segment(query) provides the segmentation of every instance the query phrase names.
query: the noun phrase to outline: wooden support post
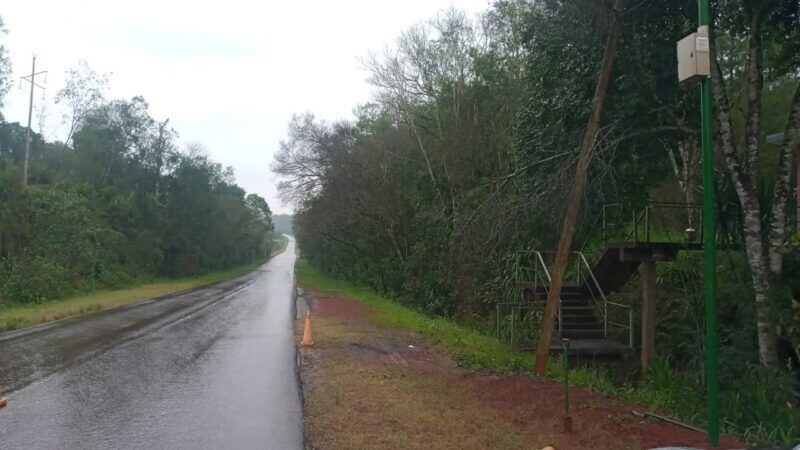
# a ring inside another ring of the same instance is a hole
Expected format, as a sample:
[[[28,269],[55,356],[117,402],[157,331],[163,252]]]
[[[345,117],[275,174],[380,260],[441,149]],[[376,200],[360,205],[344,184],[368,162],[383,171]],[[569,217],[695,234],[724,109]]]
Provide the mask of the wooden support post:
[[[567,198],[564,222],[555,258],[543,320],[538,339],[537,352],[533,371],[535,375],[542,376],[545,372],[552,337],[555,327],[555,321],[559,311],[561,292],[577,223],[579,210],[584,196],[586,177],[599,130],[602,112],[611,78],[614,58],[619,39],[622,13],[624,0],[615,0],[611,28],[607,39],[597,83],[587,124],[580,147],[574,180]]]
[[[641,352],[642,374],[646,373],[654,357],[655,351],[655,328],[656,316],[655,293],[656,277],[654,260],[649,259],[643,262],[642,281],[642,291],[643,299],[642,303]]]

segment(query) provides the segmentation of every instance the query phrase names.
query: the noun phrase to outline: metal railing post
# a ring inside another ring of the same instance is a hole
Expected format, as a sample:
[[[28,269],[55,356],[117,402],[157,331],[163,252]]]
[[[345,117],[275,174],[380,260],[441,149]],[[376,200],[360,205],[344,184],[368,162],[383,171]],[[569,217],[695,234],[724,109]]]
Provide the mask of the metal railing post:
[[[629,308],[629,348],[632,349],[634,348],[634,315],[633,308]]]
[[[501,312],[501,307],[498,303],[498,305],[496,305],[496,338],[499,342],[501,337],[500,330],[501,322],[500,318]]]
[[[562,338],[563,330],[563,315],[562,306],[560,301],[559,299],[558,318],[559,331],[558,335],[559,339]]]
[[[633,243],[636,244],[638,243],[638,223],[636,211],[634,210],[632,214],[633,222]]]
[[[515,309],[512,305],[511,312],[511,330],[510,341],[510,345],[512,349],[515,347]]]
[[[539,275],[538,266],[538,261],[534,261],[534,291],[533,293],[534,301],[538,300],[537,295],[538,297],[538,279]]]
[[[650,230],[649,215],[650,205],[646,205],[645,208],[645,240],[646,242],[650,242]]]

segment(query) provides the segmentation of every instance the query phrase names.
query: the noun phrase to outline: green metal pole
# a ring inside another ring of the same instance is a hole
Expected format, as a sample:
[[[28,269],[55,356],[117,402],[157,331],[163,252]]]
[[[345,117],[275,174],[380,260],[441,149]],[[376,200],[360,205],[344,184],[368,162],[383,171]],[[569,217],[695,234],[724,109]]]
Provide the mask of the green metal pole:
[[[568,362],[569,354],[570,340],[566,338],[562,339],[563,355],[563,372],[564,394],[564,410],[563,425],[565,433],[572,433],[573,429],[572,418],[569,412],[569,378],[568,374],[569,370],[569,366]]]
[[[709,443],[715,447],[719,445],[719,404],[717,380],[717,313],[716,290],[716,210],[714,172],[714,161],[712,145],[712,101],[711,78],[706,77],[701,80],[701,124],[703,203],[703,212],[704,270],[706,343],[707,404],[708,436]],[[710,22],[710,11],[709,0],[698,0],[699,16],[699,27],[708,27]]]
[[[563,373],[564,395],[564,413],[565,417],[569,417],[569,379],[568,374],[569,368],[568,364],[569,344],[569,339],[562,339],[563,355]]]

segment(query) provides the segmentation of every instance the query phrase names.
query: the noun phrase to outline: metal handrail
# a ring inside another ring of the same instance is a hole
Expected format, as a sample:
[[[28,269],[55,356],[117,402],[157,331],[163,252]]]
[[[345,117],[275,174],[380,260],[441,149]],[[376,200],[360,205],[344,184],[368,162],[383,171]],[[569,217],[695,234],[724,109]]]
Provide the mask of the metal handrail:
[[[606,303],[615,306],[624,307],[629,308],[629,305],[627,305],[611,301],[607,301]]]
[[[597,291],[602,299],[603,302],[602,309],[593,291],[589,286],[588,279],[586,284],[589,291],[598,307],[601,312],[604,325],[604,337],[607,337],[609,324],[622,327],[629,330],[629,347],[633,349],[633,310],[629,305],[608,301],[594,273],[585,256],[582,252],[577,252],[591,278]],[[629,322],[627,326],[609,320],[608,315],[608,305],[620,307],[627,309]]]
[[[498,341],[501,339],[500,327],[501,325],[501,307],[511,306],[513,315],[514,307],[535,306],[536,302],[515,301],[513,302],[500,302],[496,303],[496,337]],[[512,315],[512,337],[513,337],[513,320],[514,320]]]
[[[544,275],[542,278],[542,285],[546,293],[549,297],[549,286],[552,281],[551,276],[542,256],[543,251],[534,250],[532,251],[526,251],[521,253],[526,253],[533,254],[535,259],[534,266],[534,290],[538,286],[539,270],[539,266],[541,266]],[[561,298],[559,298],[557,317],[558,323],[558,338],[560,339],[563,328],[562,309],[562,305]],[[546,283],[544,282],[546,277]]]
[[[518,266],[526,271],[533,271],[533,278],[534,292],[536,292],[541,277],[543,289],[545,289],[545,293],[549,295],[549,285],[551,277],[540,251],[520,251],[517,256]],[[514,332],[515,312],[525,309],[540,307],[540,302],[532,301],[516,301],[500,302],[496,303],[496,336],[498,340],[501,338],[501,322],[502,308],[510,306],[512,315],[512,328],[511,333],[512,347],[514,343]],[[534,256],[533,268],[520,264],[519,253],[532,253]],[[559,319],[559,339],[561,336],[562,323],[561,314],[561,304],[559,300],[558,321]],[[539,274],[541,270],[544,274]]]
[[[578,254],[586,269],[590,276],[604,303],[607,303],[607,300],[601,287],[599,282],[593,272],[585,256],[582,252],[574,252]],[[593,299],[594,297],[598,307],[600,307],[599,303],[594,296],[592,292]],[[604,321],[605,319],[605,313],[604,315]]]
[[[606,332],[608,324],[620,327],[620,328],[629,330],[629,348],[634,348],[634,314],[633,310],[630,306],[614,302],[606,301],[606,314],[608,305],[620,307],[626,309],[628,312],[628,323],[627,325],[619,323],[609,320],[605,320]]]
[[[510,345],[513,349],[515,345],[515,326],[516,316],[515,311],[521,311],[527,309],[536,309],[538,305],[532,304],[522,305],[512,306],[511,311],[512,315],[511,316],[511,324]]]
[[[608,300],[584,253],[580,251],[574,251],[570,254],[576,254],[580,261],[576,280],[579,286],[584,285],[595,303],[604,325],[604,337],[607,337],[609,325],[616,326],[628,330],[629,338],[629,347],[633,348],[633,335],[634,331],[633,318],[633,310],[630,306]],[[547,265],[544,260],[543,253],[555,253],[551,252],[534,250],[519,252],[530,254],[534,257],[533,267],[524,267],[525,269],[534,271],[534,292],[536,292],[540,279],[545,293],[549,296],[549,286],[552,281]],[[512,327],[514,321],[513,312],[542,306],[540,302],[526,302],[503,302],[497,304],[497,320],[498,338],[500,322],[500,306],[511,306],[512,312]],[[608,311],[609,306],[623,308],[628,311],[628,325],[609,320]],[[558,312],[558,336],[560,339],[563,328],[562,299],[559,297]],[[512,329],[512,340],[514,334]]]
[[[545,286],[544,282],[543,284],[545,291],[549,298],[549,287],[552,280],[550,274],[544,261],[542,255],[541,251],[535,251],[536,258],[541,265],[548,282]],[[557,319],[558,321],[558,338],[561,339],[562,338],[563,326],[562,301],[559,296],[558,303]]]
[[[605,241],[605,209],[606,205],[603,205],[602,209],[602,213],[597,215],[589,228],[590,229],[595,229],[602,218],[603,222],[603,226],[601,229],[603,233],[603,240]],[[590,241],[592,237],[592,233],[587,233],[586,237],[580,247],[580,251],[583,251]]]
[[[549,284],[552,280],[546,265],[542,257],[542,252],[540,251],[535,251],[535,253],[538,259],[540,264],[541,264],[545,274],[547,278]]]
[[[651,236],[650,209],[702,209],[702,204],[696,203],[668,202],[647,202],[641,210],[633,209],[631,212],[631,222],[632,230],[623,238],[627,241],[639,242],[639,226],[644,221],[644,236],[645,242],[649,242]],[[603,205],[600,216],[603,222],[602,230],[604,242],[606,239],[605,233],[607,228],[627,224],[627,222],[614,223],[610,224],[606,222],[606,207],[620,207],[618,203]],[[702,224],[702,216],[700,216],[699,231],[702,233],[703,229]],[[588,237],[581,249],[582,251],[588,242]],[[702,242],[702,234],[700,239]]]

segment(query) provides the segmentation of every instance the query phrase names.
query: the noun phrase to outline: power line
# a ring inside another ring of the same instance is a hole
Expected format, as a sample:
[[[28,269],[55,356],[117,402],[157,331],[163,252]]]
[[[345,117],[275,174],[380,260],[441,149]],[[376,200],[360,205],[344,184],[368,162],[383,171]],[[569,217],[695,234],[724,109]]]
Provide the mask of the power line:
[[[22,187],[23,191],[27,189],[30,146],[31,140],[31,127],[34,91],[36,87],[43,89],[45,87],[36,83],[36,76],[43,75],[46,83],[46,75],[47,71],[36,72],[36,57],[34,54],[32,61],[32,65],[31,74],[26,76],[21,77],[20,85],[22,81],[26,81],[30,83],[30,94],[29,101],[28,122],[26,131],[25,150],[23,169]]]

